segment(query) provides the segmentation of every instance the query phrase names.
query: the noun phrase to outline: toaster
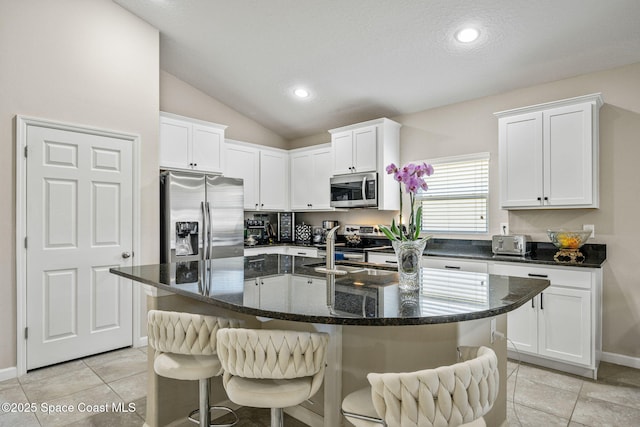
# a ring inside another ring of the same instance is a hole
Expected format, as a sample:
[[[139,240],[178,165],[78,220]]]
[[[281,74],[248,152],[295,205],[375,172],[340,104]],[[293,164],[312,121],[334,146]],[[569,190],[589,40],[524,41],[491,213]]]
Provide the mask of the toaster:
[[[526,235],[494,235],[492,238],[492,250],[495,255],[510,255],[523,256],[530,252],[530,245]]]

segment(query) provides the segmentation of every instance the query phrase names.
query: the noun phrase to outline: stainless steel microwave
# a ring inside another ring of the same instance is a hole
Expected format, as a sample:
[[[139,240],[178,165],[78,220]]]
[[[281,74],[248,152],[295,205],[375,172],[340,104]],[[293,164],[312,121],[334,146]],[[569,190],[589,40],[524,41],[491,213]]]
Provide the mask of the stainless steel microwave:
[[[330,177],[330,193],[331,197],[330,206],[340,208],[363,207],[378,207],[378,202],[377,173],[363,173],[359,174],[353,174]]]

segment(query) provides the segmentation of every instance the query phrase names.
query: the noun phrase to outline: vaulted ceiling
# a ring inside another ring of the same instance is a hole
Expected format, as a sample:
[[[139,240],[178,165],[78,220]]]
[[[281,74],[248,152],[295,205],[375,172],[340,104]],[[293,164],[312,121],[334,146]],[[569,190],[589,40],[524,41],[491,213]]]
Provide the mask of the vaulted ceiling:
[[[319,133],[335,127],[384,116],[390,117],[628,64],[640,62],[640,1],[635,0],[223,0],[113,0],[160,30],[161,68],[286,138],[291,139]],[[481,33],[477,41],[466,44],[454,40],[455,32],[466,26],[475,27]],[[303,99],[293,96],[293,90],[300,86],[305,87],[311,95]]]

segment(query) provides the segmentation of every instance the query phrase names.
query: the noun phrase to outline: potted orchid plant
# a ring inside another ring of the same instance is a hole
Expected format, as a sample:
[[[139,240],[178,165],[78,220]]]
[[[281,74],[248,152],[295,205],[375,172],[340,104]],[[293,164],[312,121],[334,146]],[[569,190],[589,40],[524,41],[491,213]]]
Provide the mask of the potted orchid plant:
[[[392,241],[418,240],[420,235],[422,220],[422,205],[415,209],[416,195],[419,190],[427,191],[428,187],[424,177],[433,175],[434,170],[432,165],[425,163],[418,164],[408,163],[399,169],[393,162],[386,167],[387,174],[393,174],[395,180],[399,183],[400,189],[400,204],[399,225],[393,219],[390,227],[384,226],[379,226],[382,232]],[[403,194],[402,187],[403,183],[410,200],[410,215],[408,227],[405,228],[403,224]]]
[[[424,178],[432,175],[434,170],[432,165],[425,163],[415,164],[409,163],[400,168],[392,163],[386,167],[387,174],[392,174],[400,187],[400,212],[398,225],[393,218],[390,228],[383,225],[379,226],[380,230],[390,239],[397,257],[400,276],[399,288],[403,291],[414,291],[419,289],[420,283],[419,277],[420,269],[420,261],[429,236],[420,238],[422,223],[422,205],[415,209],[416,195],[419,190],[425,191],[429,188]],[[403,185],[406,192],[409,196],[410,204],[410,215],[408,227],[403,226]]]

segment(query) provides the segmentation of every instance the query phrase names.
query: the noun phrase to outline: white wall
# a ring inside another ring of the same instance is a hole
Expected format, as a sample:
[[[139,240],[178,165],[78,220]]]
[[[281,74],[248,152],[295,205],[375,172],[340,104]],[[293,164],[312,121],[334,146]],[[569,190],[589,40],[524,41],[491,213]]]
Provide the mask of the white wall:
[[[23,0],[19,1],[1,0],[0,6],[0,193],[0,266],[0,369],[16,366],[16,283],[15,260],[15,116],[19,114],[137,134],[141,136],[141,157],[143,161],[140,173],[142,229],[141,253],[135,253],[138,264],[157,262],[158,199],[157,156],[159,93],[159,34],[156,30],[109,0]]]

